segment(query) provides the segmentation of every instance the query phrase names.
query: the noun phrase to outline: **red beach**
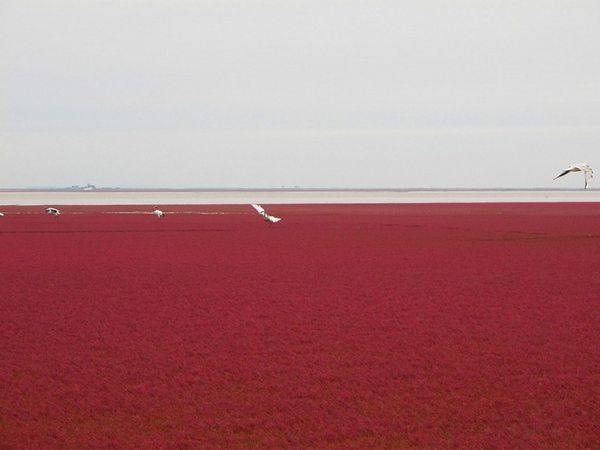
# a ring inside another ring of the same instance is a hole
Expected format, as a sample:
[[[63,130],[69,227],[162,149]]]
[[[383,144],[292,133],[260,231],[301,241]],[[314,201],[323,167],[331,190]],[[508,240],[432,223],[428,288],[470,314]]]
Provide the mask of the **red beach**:
[[[45,216],[41,207],[2,207],[6,216],[0,219],[0,343],[0,448],[171,448],[175,447],[230,448],[600,448],[600,205],[593,203],[559,204],[292,205],[267,205],[268,212],[284,219],[278,224],[267,224],[248,206],[160,206],[167,215],[162,221],[147,213],[148,206],[64,206],[60,217]]]

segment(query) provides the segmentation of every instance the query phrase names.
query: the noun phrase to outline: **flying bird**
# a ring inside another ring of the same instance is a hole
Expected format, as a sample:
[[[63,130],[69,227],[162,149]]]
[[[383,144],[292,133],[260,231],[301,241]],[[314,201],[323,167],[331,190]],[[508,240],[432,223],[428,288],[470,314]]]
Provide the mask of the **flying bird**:
[[[269,215],[260,205],[256,204],[252,204],[252,207],[262,216],[264,220],[271,223],[275,223],[281,220],[281,218]]]
[[[579,164],[572,164],[560,174],[553,179],[559,178],[569,173],[574,172],[584,172],[584,178],[585,182],[584,189],[587,189],[588,185],[591,181],[593,177],[593,171],[591,167],[586,163]]]
[[[0,217],[4,217],[4,214],[0,212]]]
[[[157,208],[154,209],[153,214],[157,216],[160,220],[161,219],[165,217],[165,213],[159,209]]]
[[[57,208],[49,207],[50,208],[46,208],[45,211],[46,213],[54,216],[58,216],[62,213]]]

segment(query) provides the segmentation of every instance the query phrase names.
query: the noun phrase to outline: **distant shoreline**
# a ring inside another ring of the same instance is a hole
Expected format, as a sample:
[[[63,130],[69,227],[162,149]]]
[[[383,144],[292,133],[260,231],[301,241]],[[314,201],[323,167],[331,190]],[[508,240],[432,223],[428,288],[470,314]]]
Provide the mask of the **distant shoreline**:
[[[308,192],[579,192],[584,190],[577,188],[555,188],[551,189],[545,188],[485,188],[481,189],[477,188],[456,188],[452,189],[438,188],[319,188],[212,188],[107,188],[106,187],[93,189],[55,188],[0,188],[0,193],[7,192],[46,192],[50,193],[55,192],[91,193],[98,192],[108,193],[117,192],[200,192],[204,193],[217,192],[293,192],[297,193]],[[586,191],[600,191],[600,188],[590,188]]]

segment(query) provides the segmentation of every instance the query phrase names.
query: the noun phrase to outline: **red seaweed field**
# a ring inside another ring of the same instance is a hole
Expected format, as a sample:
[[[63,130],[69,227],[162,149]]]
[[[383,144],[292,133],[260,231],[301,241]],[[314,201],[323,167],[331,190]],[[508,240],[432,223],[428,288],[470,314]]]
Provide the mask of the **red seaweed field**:
[[[267,211],[284,219],[275,225],[266,223],[248,206],[160,206],[168,214],[163,221],[147,213],[148,206],[65,206],[59,218],[44,215],[42,207],[3,207],[0,228],[0,448],[225,448],[600,449],[600,204],[564,204],[300,205],[266,205]]]

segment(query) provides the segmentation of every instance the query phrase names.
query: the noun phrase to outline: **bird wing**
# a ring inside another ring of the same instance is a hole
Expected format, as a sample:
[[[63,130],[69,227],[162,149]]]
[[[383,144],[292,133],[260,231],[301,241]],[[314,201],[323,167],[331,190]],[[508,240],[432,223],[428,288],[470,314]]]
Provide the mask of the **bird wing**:
[[[281,220],[282,219],[274,216],[272,216],[268,215],[267,217],[270,222],[275,223]]]
[[[260,205],[256,204],[253,204],[251,205],[259,214],[264,215],[266,212]]]
[[[571,172],[571,171],[572,170],[568,169],[566,170],[565,170],[560,174],[553,179],[555,179],[559,178]]]

